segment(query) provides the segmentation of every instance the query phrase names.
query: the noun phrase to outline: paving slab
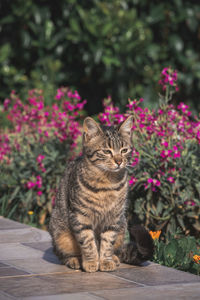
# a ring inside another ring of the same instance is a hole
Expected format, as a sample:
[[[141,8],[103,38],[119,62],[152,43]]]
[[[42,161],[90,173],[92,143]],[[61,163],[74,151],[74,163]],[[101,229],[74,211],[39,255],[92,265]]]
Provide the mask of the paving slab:
[[[12,267],[6,266],[8,267],[4,267],[0,268],[0,278],[2,277],[11,276],[24,275],[28,275],[29,273],[19,269]]]
[[[0,292],[0,300],[10,300],[15,299],[13,297],[6,294],[1,291]]]
[[[146,286],[138,288],[130,288],[113,290],[105,291],[107,290],[92,292],[93,295],[99,296],[107,300],[122,300],[120,299],[129,300],[172,300],[170,299],[179,300],[183,299],[185,300],[196,299],[200,300],[200,284],[196,283],[191,283],[187,284],[179,284],[152,286]]]
[[[72,270],[63,265],[62,266],[57,258],[55,258],[55,260],[57,263],[49,261],[46,261],[46,259],[34,257],[30,258],[22,259],[18,259],[8,260],[5,262],[11,266],[15,267],[30,273],[33,274],[38,274],[51,273],[56,272],[54,273],[60,272],[64,273],[68,271],[70,271],[71,273]]]
[[[48,233],[44,231],[36,229],[37,228],[25,227],[27,228],[8,229],[0,230],[0,244],[5,243],[25,243],[34,242],[49,241],[50,237]]]
[[[67,294],[66,293],[64,294],[43,296],[29,297],[23,297],[22,300],[104,300],[106,299],[99,296],[90,294],[86,292],[83,293]]]
[[[29,228],[31,227],[25,224],[20,223],[9,219],[3,218],[5,217],[0,216],[0,229],[1,231],[5,229],[10,229],[25,228]]]
[[[44,231],[0,217],[0,300],[18,299],[27,300],[85,300],[105,300],[132,299],[136,300],[155,299],[200,299],[200,277],[192,274],[165,267],[151,262],[146,262],[140,267],[123,264],[114,272],[98,272],[90,274],[77,270],[72,270],[61,264],[53,252],[50,235]]]
[[[66,293],[72,293],[92,291],[101,290],[103,287],[105,290],[112,289],[126,288],[140,285],[132,282],[127,281],[120,278],[114,277],[107,273],[103,273],[99,272],[91,274],[82,272],[71,272],[73,273],[59,274],[61,273],[33,276],[17,276],[0,278],[0,286],[3,291],[8,294],[12,296],[16,297],[39,296],[43,296]]]
[[[145,267],[145,272],[143,267],[138,267],[134,269],[135,270],[128,268],[130,269],[123,268],[122,270],[121,268],[115,271],[115,275],[121,278],[121,277],[144,285],[153,286],[163,285],[178,283],[199,282],[200,285],[200,277],[187,272],[183,272],[175,269],[155,264],[149,264],[149,265]]]
[[[0,268],[8,267],[8,265],[4,263],[1,263],[0,261]]]
[[[0,260],[2,264],[4,261],[12,259],[30,259],[33,257],[43,257],[44,255],[42,252],[25,246],[19,243],[2,243],[4,244],[0,244]]]

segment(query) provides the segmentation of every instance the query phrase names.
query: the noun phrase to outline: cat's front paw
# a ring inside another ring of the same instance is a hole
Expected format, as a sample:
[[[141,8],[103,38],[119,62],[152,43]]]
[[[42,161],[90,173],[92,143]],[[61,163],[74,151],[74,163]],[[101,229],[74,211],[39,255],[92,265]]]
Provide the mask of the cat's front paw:
[[[118,257],[115,255],[113,255],[112,258],[118,268],[119,264],[120,266],[120,261]]]
[[[67,258],[66,265],[66,266],[71,268],[74,269],[80,269],[81,265],[80,264],[80,259],[76,257],[72,257],[68,259]]]
[[[85,261],[87,260],[83,261],[82,266],[83,270],[90,273],[98,271],[99,267],[99,262],[97,261]]]
[[[115,261],[113,260],[104,260],[100,261],[100,266],[99,270],[105,272],[103,271],[110,272],[116,270],[116,266],[117,268]]]

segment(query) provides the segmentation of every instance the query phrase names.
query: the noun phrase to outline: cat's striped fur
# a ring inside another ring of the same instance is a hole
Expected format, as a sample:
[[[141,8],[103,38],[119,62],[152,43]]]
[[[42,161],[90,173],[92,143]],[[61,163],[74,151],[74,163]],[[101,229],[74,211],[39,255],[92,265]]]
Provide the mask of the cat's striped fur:
[[[130,158],[131,150],[131,135],[132,117],[130,117],[121,124],[118,128],[101,126],[89,117],[84,120],[83,147],[83,155],[68,165],[60,184],[50,222],[49,229],[53,240],[54,250],[64,264],[75,269],[81,268],[87,272],[104,271],[114,271],[121,261],[133,264],[138,264],[150,258],[153,252],[153,244],[150,236],[144,228],[138,227],[132,228],[131,235],[132,241],[127,245],[124,244],[124,237],[126,229],[126,223],[125,214],[128,184],[126,167]]]

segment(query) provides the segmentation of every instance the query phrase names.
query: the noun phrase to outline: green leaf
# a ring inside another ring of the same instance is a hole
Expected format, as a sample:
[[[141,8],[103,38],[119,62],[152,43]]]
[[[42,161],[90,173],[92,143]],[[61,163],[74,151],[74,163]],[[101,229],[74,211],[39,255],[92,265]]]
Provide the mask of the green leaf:
[[[10,197],[9,198],[9,204],[11,204],[11,203],[13,200],[13,198],[14,200],[20,190],[20,186],[17,186],[14,190]]]

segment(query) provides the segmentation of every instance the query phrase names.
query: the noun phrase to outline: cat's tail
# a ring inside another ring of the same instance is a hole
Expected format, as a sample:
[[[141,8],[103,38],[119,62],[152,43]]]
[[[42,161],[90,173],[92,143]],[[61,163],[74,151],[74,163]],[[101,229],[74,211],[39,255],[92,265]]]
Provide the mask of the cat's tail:
[[[120,257],[120,261],[128,264],[139,265],[143,262],[148,260],[152,258],[153,257],[154,249],[154,243],[152,238],[147,230],[142,226],[138,225],[135,225],[129,229],[130,238],[130,242],[125,244],[124,244]]]

